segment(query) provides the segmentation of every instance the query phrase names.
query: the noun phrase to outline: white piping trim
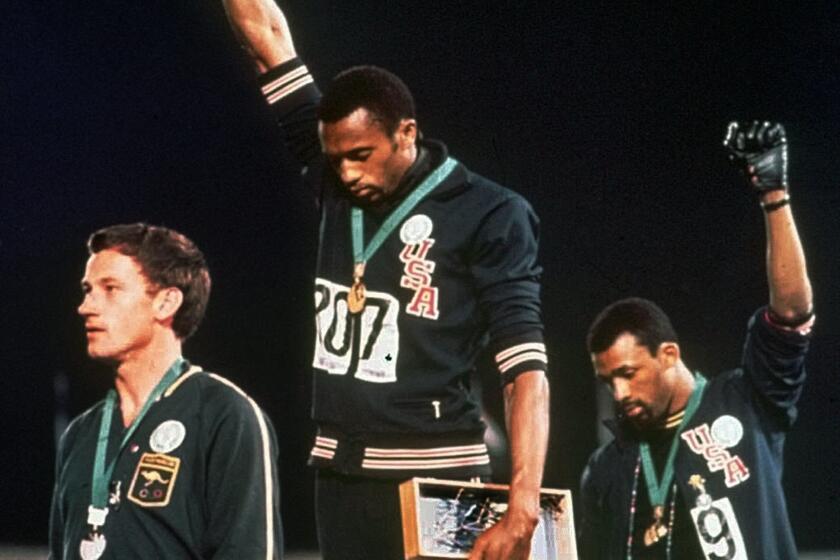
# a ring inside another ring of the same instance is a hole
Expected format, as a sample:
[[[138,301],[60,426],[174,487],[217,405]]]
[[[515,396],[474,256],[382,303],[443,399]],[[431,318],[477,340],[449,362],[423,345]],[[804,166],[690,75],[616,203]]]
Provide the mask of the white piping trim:
[[[193,365],[186,372],[179,376],[173,384],[168,387],[163,396],[168,397],[187,379],[193,375],[202,371],[202,367]]]
[[[473,454],[487,453],[487,448],[485,444],[475,444],[477,445],[462,446],[444,447],[424,449],[399,449],[365,448],[365,457],[378,457],[382,458],[399,457],[405,457],[409,458],[420,457],[448,457]]]
[[[362,463],[362,467],[367,469],[390,470],[424,469],[452,468],[464,466],[479,465],[489,464],[490,460],[489,455],[481,455],[483,456],[469,457],[460,459],[438,460],[381,460],[365,459]]]
[[[209,373],[211,377],[227,385],[235,390],[247,400],[256,416],[260,430],[263,452],[264,481],[265,489],[266,545],[266,560],[271,560],[273,556],[274,543],[273,524],[273,482],[271,476],[271,466],[272,468],[268,430],[264,418],[258,406],[248,395],[232,382],[214,373]]]

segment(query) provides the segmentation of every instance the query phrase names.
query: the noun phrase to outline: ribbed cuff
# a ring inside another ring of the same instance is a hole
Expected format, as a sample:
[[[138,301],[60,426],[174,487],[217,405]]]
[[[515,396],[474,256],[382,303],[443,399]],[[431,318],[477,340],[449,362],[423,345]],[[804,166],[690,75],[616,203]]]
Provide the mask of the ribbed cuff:
[[[273,107],[295,107],[302,103],[309,101],[317,102],[320,97],[320,92],[315,84],[314,80],[303,61],[296,57],[273,68],[258,78],[258,83],[266,102]]]
[[[494,361],[500,376],[501,385],[505,385],[513,381],[520,374],[531,370],[547,371],[548,361],[546,349],[541,331],[535,330],[530,332],[494,341],[491,346],[494,356]]]

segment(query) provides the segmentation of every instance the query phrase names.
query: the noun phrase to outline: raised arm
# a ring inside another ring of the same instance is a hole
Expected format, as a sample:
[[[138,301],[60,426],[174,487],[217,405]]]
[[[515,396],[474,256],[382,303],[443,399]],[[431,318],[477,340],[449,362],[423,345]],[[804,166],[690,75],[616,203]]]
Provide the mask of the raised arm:
[[[731,123],[724,144],[729,151],[731,160],[745,173],[752,187],[758,194],[764,213],[767,242],[767,272],[770,297],[770,309],[774,319],[784,325],[797,326],[808,320],[812,312],[812,292],[803,250],[791,209],[788,191],[787,164],[787,144],[785,131],[781,124],[755,121],[751,123]]]
[[[299,163],[301,170],[317,168],[313,164],[322,156],[317,130],[316,108],[321,95],[306,66],[297,56],[285,16],[272,0],[223,0],[224,7],[233,31],[245,49],[251,56],[260,74],[258,82],[261,92],[284,136],[286,144]]]
[[[223,4],[232,29],[244,48],[252,57],[260,73],[265,73],[270,69],[296,57],[296,52],[285,16],[273,0],[223,0]]]
[[[812,292],[806,266],[804,254],[790,205],[786,205],[778,210],[765,214],[765,223],[767,235],[767,270],[770,293],[770,307],[776,316],[791,324],[801,323],[812,311]],[[762,198],[765,206],[781,201],[777,193],[769,193]]]

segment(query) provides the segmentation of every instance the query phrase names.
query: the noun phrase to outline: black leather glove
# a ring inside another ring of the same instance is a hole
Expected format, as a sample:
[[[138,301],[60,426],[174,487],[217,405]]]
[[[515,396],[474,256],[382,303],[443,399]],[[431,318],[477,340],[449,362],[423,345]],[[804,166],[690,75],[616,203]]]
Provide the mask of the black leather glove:
[[[730,122],[724,144],[728,152],[730,161],[747,177],[752,188],[760,193],[772,190],[787,190],[788,181],[787,172],[787,142],[784,128],[780,123],[754,121],[750,123]]]

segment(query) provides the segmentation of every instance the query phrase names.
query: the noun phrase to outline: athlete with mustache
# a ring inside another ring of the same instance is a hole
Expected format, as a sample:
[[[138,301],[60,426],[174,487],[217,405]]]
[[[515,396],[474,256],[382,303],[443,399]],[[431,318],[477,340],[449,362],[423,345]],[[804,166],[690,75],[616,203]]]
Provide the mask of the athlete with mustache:
[[[767,275],[770,295],[769,305],[758,310],[750,319],[740,367],[709,378],[691,371],[682,360],[678,336],[666,314],[653,302],[635,297],[615,302],[600,313],[590,328],[587,341],[596,375],[610,389],[619,417],[608,424],[616,438],[593,454],[582,478],[582,517],[579,529],[580,554],[587,559],[644,558],[667,559],[760,559],[797,557],[781,484],[783,439],[796,418],[796,405],[805,378],[804,365],[813,320],[812,291],[787,189],[787,143],[783,127],[775,122],[730,123],[725,142],[731,161],[746,175],[763,211],[767,241]]]

